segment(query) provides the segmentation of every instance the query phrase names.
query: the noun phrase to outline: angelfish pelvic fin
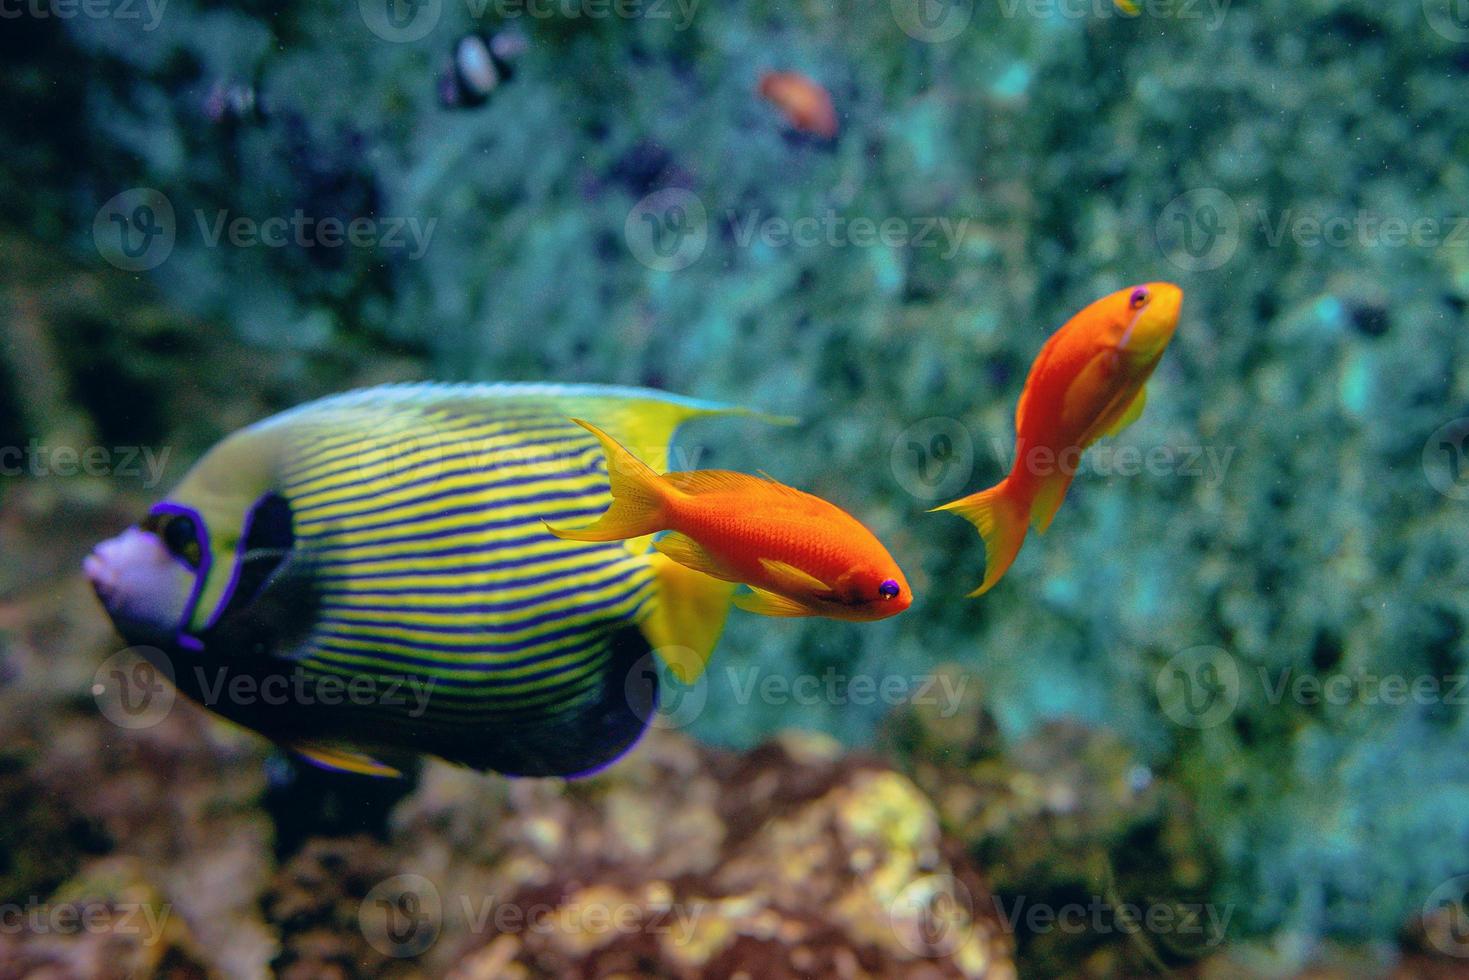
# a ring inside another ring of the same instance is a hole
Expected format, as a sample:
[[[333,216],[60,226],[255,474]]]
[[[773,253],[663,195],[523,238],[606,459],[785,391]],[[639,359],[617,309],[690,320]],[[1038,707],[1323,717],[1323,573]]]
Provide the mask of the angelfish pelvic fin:
[[[402,772],[361,752],[336,745],[316,742],[287,743],[287,747],[315,765],[328,770],[353,773],[367,776],[401,778]]]
[[[727,619],[734,585],[692,569],[663,554],[655,553],[649,558],[658,586],[652,612],[638,625],[643,635],[681,683],[691,684],[704,672]]]

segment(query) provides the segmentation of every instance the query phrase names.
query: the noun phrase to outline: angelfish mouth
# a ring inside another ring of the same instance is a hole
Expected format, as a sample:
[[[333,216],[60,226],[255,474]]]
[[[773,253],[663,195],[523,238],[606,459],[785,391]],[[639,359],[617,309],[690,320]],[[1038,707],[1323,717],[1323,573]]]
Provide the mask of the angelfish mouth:
[[[99,598],[105,601],[115,592],[117,585],[116,571],[94,550],[83,560],[82,567],[83,571]]]

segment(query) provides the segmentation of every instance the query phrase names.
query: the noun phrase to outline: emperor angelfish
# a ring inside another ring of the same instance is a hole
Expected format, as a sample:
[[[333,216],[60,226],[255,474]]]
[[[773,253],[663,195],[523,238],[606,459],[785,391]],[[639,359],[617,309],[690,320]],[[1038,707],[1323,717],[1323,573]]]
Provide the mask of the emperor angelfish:
[[[569,419],[582,418],[653,454],[652,465],[666,471],[669,442],[682,422],[700,416],[749,413],[744,409],[639,389],[598,386],[421,384],[380,387],[334,396],[279,414],[231,435],[210,450],[139,524],[96,546],[83,567],[120,634],[164,666],[184,694],[324,766],[377,775],[398,774],[388,760],[426,753],[474,767],[527,776],[582,776],[613,762],[637,742],[657,704],[657,679],[648,656],[656,650],[684,682],[701,672],[724,625],[733,586],[680,566],[651,550],[649,538],[604,544],[560,540],[543,523],[589,521],[611,505],[606,459],[597,439]]]

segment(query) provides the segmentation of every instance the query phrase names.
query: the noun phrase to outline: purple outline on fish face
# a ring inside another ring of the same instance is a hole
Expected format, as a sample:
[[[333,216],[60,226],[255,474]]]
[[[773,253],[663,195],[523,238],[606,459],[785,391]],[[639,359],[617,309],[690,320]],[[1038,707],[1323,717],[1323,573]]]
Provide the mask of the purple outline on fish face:
[[[187,630],[187,625],[193,618],[206,581],[213,564],[213,556],[207,524],[196,510],[185,505],[162,501],[150,508],[149,515],[165,513],[188,517],[194,522],[201,551],[199,565],[195,568],[182,558],[169,552],[170,556],[195,574],[194,587],[178,624],[178,639],[181,645],[189,649],[202,650],[202,642]]]
[[[201,632],[209,630],[215,626],[230,602],[239,583],[246,546],[253,523],[261,505],[268,497],[273,496],[272,491],[263,494],[252,503],[246,512],[238,542],[235,551],[233,564],[229,580],[221,594],[220,600],[202,627]]]

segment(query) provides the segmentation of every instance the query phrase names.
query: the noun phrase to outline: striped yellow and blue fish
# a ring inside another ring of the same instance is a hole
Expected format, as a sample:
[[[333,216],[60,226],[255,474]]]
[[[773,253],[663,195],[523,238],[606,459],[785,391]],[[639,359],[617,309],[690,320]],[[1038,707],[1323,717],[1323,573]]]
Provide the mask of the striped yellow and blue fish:
[[[593,543],[560,540],[543,523],[589,521],[611,505],[605,456],[596,438],[569,418],[585,418],[648,454],[661,471],[674,430],[696,416],[750,414],[739,408],[639,389],[592,386],[423,384],[374,388],[326,398],[264,420],[221,441],[137,525],[98,545],[83,566],[110,617],[127,641],[154,649],[183,693],[324,766],[387,776],[418,752],[513,775],[582,775],[613,762],[639,738],[656,706],[657,686],[647,657],[656,650],[682,681],[701,672],[724,625],[733,586],[680,566],[651,550],[648,541]]]

